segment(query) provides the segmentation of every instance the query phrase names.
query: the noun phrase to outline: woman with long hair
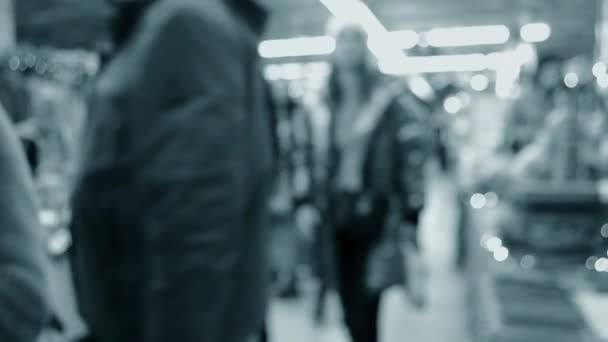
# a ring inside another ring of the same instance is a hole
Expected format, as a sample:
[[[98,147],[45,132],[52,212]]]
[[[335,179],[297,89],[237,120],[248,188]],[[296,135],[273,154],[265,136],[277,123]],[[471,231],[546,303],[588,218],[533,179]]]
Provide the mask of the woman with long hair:
[[[390,217],[398,216],[403,227],[411,227],[409,236],[415,240],[415,229],[424,201],[423,167],[425,163],[427,130],[420,116],[424,108],[402,82],[382,75],[370,57],[367,47],[367,34],[363,28],[355,24],[346,24],[335,31],[337,47],[332,59],[332,71],[329,78],[327,93],[327,106],[331,114],[328,180],[326,198],[336,263],[337,285],[344,311],[345,322],[354,342],[375,342],[378,338],[378,315],[382,288],[370,286],[370,259],[374,249],[382,239],[386,231]]]

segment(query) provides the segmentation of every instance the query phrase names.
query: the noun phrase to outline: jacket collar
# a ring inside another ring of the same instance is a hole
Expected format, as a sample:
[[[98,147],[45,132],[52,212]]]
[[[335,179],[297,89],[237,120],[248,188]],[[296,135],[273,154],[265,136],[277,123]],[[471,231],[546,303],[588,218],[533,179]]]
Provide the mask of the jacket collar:
[[[259,36],[262,34],[268,17],[268,13],[266,9],[257,3],[253,0],[225,0],[229,7],[235,12],[237,16],[241,18],[254,33]]]

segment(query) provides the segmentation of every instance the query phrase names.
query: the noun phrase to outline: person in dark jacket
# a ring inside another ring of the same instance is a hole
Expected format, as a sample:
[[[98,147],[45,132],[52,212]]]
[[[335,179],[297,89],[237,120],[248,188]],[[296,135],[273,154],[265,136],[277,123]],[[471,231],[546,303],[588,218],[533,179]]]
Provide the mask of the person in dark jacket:
[[[267,12],[250,0],[154,0],[143,3],[120,2],[131,21],[122,18],[123,41],[117,42],[118,51],[105,66],[91,101],[89,131],[79,179],[73,198],[74,214],[72,229],[74,239],[73,264],[78,298],[82,314],[94,339],[106,342],[201,342],[247,342],[261,330],[265,315],[269,274],[267,264],[267,195],[272,167],[272,133],[266,106],[263,81],[257,62],[257,43]]]
[[[38,215],[34,186],[22,148],[4,109],[0,105],[0,181],[2,185],[0,189],[0,342],[33,342],[39,337],[50,316],[47,298],[47,287],[42,229],[37,221]]]
[[[389,215],[397,215],[406,226],[415,229],[424,203],[424,165],[426,154],[428,130],[421,117],[424,108],[400,81],[382,76],[369,58],[367,47],[367,34],[363,28],[355,24],[346,24],[338,29],[336,35],[337,47],[332,61],[333,67],[328,86],[328,109],[331,114],[329,164],[327,191],[328,213],[334,245],[338,288],[344,311],[345,322],[354,342],[374,342],[378,340],[378,320],[381,291],[370,288],[368,282],[370,258],[372,251],[386,232]],[[415,230],[409,232],[415,241]]]

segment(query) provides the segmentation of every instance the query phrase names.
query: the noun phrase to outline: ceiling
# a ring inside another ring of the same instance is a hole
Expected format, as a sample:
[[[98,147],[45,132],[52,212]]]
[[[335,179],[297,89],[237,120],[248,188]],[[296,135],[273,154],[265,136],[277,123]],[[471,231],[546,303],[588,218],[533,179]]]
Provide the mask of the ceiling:
[[[510,27],[515,34],[522,24],[534,21],[543,21],[552,25],[553,33],[549,40],[539,45],[540,52],[570,56],[581,53],[592,53],[595,43],[595,28],[599,13],[597,3],[602,0],[364,0],[388,30],[413,29],[420,31],[441,27],[493,24],[504,24]],[[61,47],[76,47],[95,48],[107,38],[107,17],[109,13],[102,0],[14,0],[17,10],[18,34],[19,40],[39,44],[49,43]],[[267,38],[287,38],[310,35],[315,36],[324,34],[326,23],[331,15],[317,0],[265,0],[274,10],[268,27]],[[496,50],[497,46],[465,48],[466,52]],[[463,48],[442,51],[442,53],[462,52]]]
[[[595,45],[595,28],[599,13],[597,4],[599,0],[365,0],[367,4],[389,31],[407,29],[425,31],[433,28],[461,26],[504,24],[511,28],[513,38],[517,36],[521,25],[531,22],[546,22],[552,26],[552,37],[538,46],[540,53],[562,55],[567,57],[582,53],[592,53]],[[305,35],[323,35],[330,15],[326,8],[317,0],[266,0],[273,3],[273,15],[266,34],[269,39],[287,38]],[[484,52],[496,50],[498,46],[443,49],[441,53],[476,52]]]

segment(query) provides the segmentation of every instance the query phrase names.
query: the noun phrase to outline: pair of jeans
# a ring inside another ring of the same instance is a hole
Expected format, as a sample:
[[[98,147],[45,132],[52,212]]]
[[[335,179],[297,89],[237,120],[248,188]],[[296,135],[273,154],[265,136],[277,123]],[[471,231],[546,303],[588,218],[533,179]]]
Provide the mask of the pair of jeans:
[[[354,342],[378,342],[378,320],[381,294],[369,291],[366,281],[368,260],[375,245],[382,235],[388,210],[388,202],[381,198],[361,199],[361,195],[353,194],[344,194],[334,198],[333,208],[342,208],[343,212],[333,218],[338,219],[332,223],[334,229],[334,247],[339,295],[342,303],[346,325]],[[359,201],[369,201],[369,205]]]

